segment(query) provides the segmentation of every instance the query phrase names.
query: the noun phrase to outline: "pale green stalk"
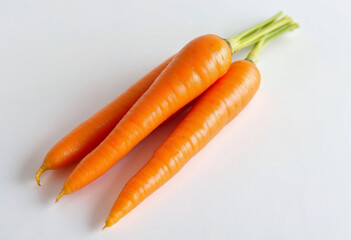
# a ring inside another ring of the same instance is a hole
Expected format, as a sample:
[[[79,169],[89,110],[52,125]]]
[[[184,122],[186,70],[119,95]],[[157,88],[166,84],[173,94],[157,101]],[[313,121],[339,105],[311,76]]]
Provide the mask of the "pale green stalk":
[[[296,23],[288,23],[277,29],[271,32],[266,35],[257,43],[255,45],[250,52],[246,60],[253,62],[255,65],[257,62],[258,56],[267,43],[269,42],[280,35],[288,31],[294,30],[295,29],[299,27],[300,26]]]

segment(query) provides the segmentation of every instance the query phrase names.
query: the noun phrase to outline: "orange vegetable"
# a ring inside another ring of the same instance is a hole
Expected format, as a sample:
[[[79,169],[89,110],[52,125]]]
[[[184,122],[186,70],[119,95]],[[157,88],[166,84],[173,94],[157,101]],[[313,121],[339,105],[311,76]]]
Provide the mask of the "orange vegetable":
[[[247,59],[232,63],[226,74],[216,82],[202,95],[198,99],[190,111],[174,131],[156,151],[147,163],[135,176],[130,179],[121,192],[113,206],[105,224],[104,228],[112,226],[141,202],[171,178],[197,153],[228,123],[246,106],[253,97],[259,87],[260,81],[260,74],[255,64],[256,59],[265,42],[281,34],[286,31],[296,28],[297,24],[288,24],[273,32],[255,46]]]
[[[287,17],[257,32],[258,29],[272,22],[272,18],[264,22],[257,26],[226,40],[214,35],[204,35],[193,40],[184,47],[172,60],[164,70],[121,120],[104,141],[83,159],[76,167],[67,179],[57,200],[64,195],[75,191],[85,186],[102,175],[124,156],[137,144],[143,139],[152,131],[173,114],[202,93],[218,79],[226,73],[231,63],[231,54],[240,49],[258,41],[268,32],[275,30],[292,20]]]
[[[87,120],[78,126],[52,147],[52,148],[47,154],[43,162],[36,175],[36,179],[39,186],[40,186],[40,176],[45,170],[58,169],[80,160],[84,157],[103,141],[103,140],[112,130],[133,105],[150,86],[158,76],[166,67],[173,58],[173,55],[134,84],[118,97]]]
[[[188,114],[175,130],[157,150],[147,164],[126,184],[114,205],[106,222],[107,227],[111,226],[172,177],[184,166],[186,162],[208,143],[220,130],[242,110],[254,95],[258,88],[260,80],[260,76],[258,70],[250,61],[238,61],[233,63],[224,77],[223,77],[211,86],[199,99],[194,105]]]

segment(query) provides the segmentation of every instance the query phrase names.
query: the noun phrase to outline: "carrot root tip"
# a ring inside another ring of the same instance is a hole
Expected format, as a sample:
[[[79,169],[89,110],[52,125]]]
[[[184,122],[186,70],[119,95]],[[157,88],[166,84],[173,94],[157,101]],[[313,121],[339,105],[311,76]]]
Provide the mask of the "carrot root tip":
[[[57,195],[56,202],[58,202],[60,198],[66,194],[64,190],[62,190],[58,196]]]
[[[106,228],[111,227],[113,224],[114,223],[110,224],[112,223],[108,220],[106,220],[105,223],[104,227],[101,229],[104,230]]]
[[[47,170],[45,168],[43,164],[38,170],[36,174],[36,179],[38,186],[41,186],[40,181],[40,176],[43,175],[41,174]]]

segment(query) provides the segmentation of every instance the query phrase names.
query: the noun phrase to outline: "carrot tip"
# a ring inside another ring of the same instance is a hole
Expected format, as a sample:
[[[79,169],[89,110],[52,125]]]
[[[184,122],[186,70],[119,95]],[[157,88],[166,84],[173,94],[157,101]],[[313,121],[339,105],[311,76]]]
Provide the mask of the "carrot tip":
[[[112,223],[106,220],[105,223],[104,227],[101,229],[103,230],[108,227],[110,227],[114,224],[110,224]]]
[[[57,195],[56,202],[58,202],[60,198],[66,194],[64,190],[62,190],[58,196]]]
[[[38,186],[41,186],[40,181],[40,176],[43,175],[41,174],[47,170],[45,168],[43,164],[38,170],[36,174],[36,179]]]

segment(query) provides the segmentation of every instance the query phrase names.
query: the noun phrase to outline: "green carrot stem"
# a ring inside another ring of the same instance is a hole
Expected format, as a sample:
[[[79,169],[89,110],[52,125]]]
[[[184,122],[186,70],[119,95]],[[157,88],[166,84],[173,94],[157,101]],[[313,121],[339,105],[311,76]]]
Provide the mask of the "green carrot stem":
[[[288,23],[277,29],[273,31],[272,31],[266,35],[258,42],[255,45],[250,52],[246,60],[253,62],[255,65],[257,62],[258,56],[267,43],[269,42],[280,35],[288,31],[294,30],[295,29],[299,27],[300,26],[296,23]]]
[[[265,27],[257,32],[256,32],[240,41],[236,42],[236,44],[233,44],[232,49],[232,51],[236,52],[237,51],[240,49],[244,48],[256,43],[261,40],[264,36],[274,31],[287,24],[292,22],[292,20],[290,17],[286,16],[281,19]]]
[[[286,16],[279,20],[275,22],[282,14],[282,12],[279,12],[279,13],[272,17],[236,35],[225,40],[229,43],[232,53],[234,53],[239,50],[246,47],[251,45],[254,44],[260,40],[263,36],[287,23],[292,21],[292,19],[291,18]]]
[[[268,25],[272,23],[282,16],[283,14],[283,12],[281,11],[272,17],[250,28],[244,31],[239,34],[225,40],[230,41],[237,41],[241,40],[246,37],[257,31],[258,29],[263,28]]]

